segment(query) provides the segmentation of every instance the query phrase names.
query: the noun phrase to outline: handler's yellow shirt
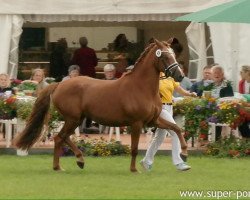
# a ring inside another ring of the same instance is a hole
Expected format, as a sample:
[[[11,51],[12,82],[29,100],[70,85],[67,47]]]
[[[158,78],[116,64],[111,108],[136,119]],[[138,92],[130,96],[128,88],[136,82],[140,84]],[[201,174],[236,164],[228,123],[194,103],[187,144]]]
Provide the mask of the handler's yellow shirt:
[[[179,82],[175,82],[173,78],[168,78],[166,79],[160,80],[159,85],[159,89],[162,102],[163,103],[172,103],[173,91],[174,93],[175,88],[176,88],[180,85]]]

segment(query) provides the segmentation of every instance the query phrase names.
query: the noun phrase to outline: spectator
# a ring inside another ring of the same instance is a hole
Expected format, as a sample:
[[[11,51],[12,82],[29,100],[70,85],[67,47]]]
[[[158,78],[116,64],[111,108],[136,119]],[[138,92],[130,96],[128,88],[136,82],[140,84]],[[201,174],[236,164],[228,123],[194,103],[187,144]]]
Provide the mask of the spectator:
[[[143,52],[144,48],[144,46],[142,42],[134,43],[129,42],[125,34],[119,34],[114,41],[114,49],[112,49],[118,53],[118,55],[114,57],[114,60],[118,61],[117,65],[116,63],[116,78],[117,78],[121,77],[124,72],[126,72],[126,68],[131,65],[134,65],[139,56],[140,56],[141,52]]]
[[[104,71],[105,78],[103,79],[108,80],[114,80],[116,79],[115,75],[116,73],[115,66],[112,64],[106,64],[104,67],[103,71]],[[99,131],[102,132],[103,132],[104,129],[104,133],[108,133],[110,128],[111,127],[100,125],[99,126]]]
[[[86,37],[81,37],[79,40],[80,45],[81,47],[75,51],[72,59],[71,62],[72,65],[78,65],[80,68],[80,73],[81,75],[88,76],[94,78],[96,77],[95,67],[97,66],[98,60],[97,62],[97,57],[95,51],[91,48],[88,47],[88,41]],[[85,127],[87,128],[91,127],[92,121],[92,119],[88,118],[86,118],[86,122]],[[81,126],[84,127],[84,125]]]
[[[64,77],[62,81],[64,81],[74,77],[76,77],[80,75],[80,67],[77,65],[71,65],[68,70],[68,76]]]
[[[103,71],[104,69],[105,80],[113,80],[117,79],[115,77],[116,72],[115,67],[113,64],[107,64],[105,65]]]
[[[127,39],[125,34],[121,33],[123,34],[118,34],[113,43],[114,43],[114,49],[112,49],[118,53],[114,58],[118,63],[116,65],[116,78],[117,78],[121,77],[124,72],[126,71],[126,67],[128,66],[128,60],[127,60],[129,48],[129,43]]]
[[[201,97],[203,93],[203,86],[207,86],[207,85],[211,84],[212,80],[211,82],[211,70],[212,66],[210,65],[208,65],[203,68],[203,78],[202,80],[197,82],[192,85],[190,91],[192,92],[196,92],[197,94],[197,96]]]
[[[37,68],[33,70],[31,76],[30,80],[26,80],[22,82],[31,82],[37,84],[36,90],[34,95],[37,96],[40,94],[41,90],[45,88],[45,87],[49,85],[45,80],[45,75],[43,69]]]
[[[230,96],[234,96],[233,89],[231,85],[230,81],[226,80],[224,74],[224,70],[221,66],[217,65],[216,65],[211,68],[211,73],[214,86],[214,88],[212,91],[212,97],[217,98],[227,97]]]
[[[114,41],[114,51],[120,52],[120,53],[124,52],[124,53],[128,52],[129,48],[129,41],[127,39],[126,35],[123,33],[118,35],[117,36]]]
[[[243,76],[242,74],[242,78],[244,81],[240,89],[241,89],[240,92],[242,92],[244,94],[250,94],[250,66],[244,66],[243,65],[242,70],[244,74]],[[239,130],[243,138],[245,138],[250,139],[250,119],[249,119],[243,123],[243,124],[239,126]],[[245,103],[245,105],[243,106],[250,107],[250,103]]]
[[[96,76],[95,67],[97,66],[98,60],[97,62],[97,57],[95,51],[87,46],[88,45],[88,41],[86,37],[81,37],[79,40],[79,42],[81,46],[81,48],[80,48],[75,51],[72,59],[71,62],[72,65],[78,65],[80,68],[80,74],[86,76],[92,77],[95,78]]]
[[[4,92],[8,91],[12,92],[12,90],[10,86],[11,83],[10,78],[8,74],[3,73],[1,74],[0,75],[0,93],[6,93]]]
[[[63,77],[67,75],[67,71],[69,64],[71,55],[69,54],[67,50],[68,48],[67,42],[65,38],[60,38],[62,39],[59,39],[55,46],[55,48],[52,52],[50,56],[50,68],[49,73],[50,77],[54,77],[56,81],[61,81]]]
[[[214,89],[212,89],[212,97],[217,98],[221,98],[225,97],[234,96],[233,90],[231,85],[230,81],[226,80],[224,75],[224,71],[222,67],[218,65],[216,65],[211,68],[211,76],[213,81],[214,87]],[[221,136],[222,127],[220,126],[216,126],[216,140],[218,140]]]
[[[248,75],[250,71],[250,66],[246,65],[242,66],[242,68],[240,74],[242,79],[240,80],[239,85],[239,93],[244,94],[250,94],[250,80],[248,81],[245,79],[248,78],[249,75]]]

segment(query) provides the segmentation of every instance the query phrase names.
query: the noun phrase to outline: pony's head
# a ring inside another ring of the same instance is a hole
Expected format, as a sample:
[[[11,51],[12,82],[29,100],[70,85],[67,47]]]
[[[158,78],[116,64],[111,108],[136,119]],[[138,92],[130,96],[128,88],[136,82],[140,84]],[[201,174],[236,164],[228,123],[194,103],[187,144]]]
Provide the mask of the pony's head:
[[[165,42],[161,42],[155,39],[155,44],[156,44],[158,48],[155,53],[159,60],[159,70],[162,72],[164,72],[166,77],[172,77],[175,81],[180,82],[184,77],[184,75],[182,71],[177,63],[175,58],[175,54],[173,50],[170,46],[172,42],[173,39],[172,38]]]

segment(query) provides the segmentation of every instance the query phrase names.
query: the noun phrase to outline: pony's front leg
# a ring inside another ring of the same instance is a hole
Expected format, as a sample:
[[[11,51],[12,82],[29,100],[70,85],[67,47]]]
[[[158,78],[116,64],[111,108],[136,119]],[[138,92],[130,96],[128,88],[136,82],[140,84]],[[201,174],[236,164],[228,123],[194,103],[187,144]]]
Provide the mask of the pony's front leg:
[[[131,156],[132,156],[131,160],[130,171],[133,172],[137,172],[136,165],[136,157],[138,153],[138,146],[139,140],[143,125],[142,122],[138,122],[134,124],[131,127],[132,131],[131,136]]]
[[[177,135],[179,139],[181,145],[182,153],[182,154],[187,155],[187,144],[184,137],[183,137],[182,133],[182,129],[175,124],[168,121],[164,119],[159,116],[159,117],[156,122],[156,126],[159,128],[164,129],[169,129],[174,131]]]
[[[59,160],[60,156],[62,152],[62,145],[64,141],[63,140],[60,136],[58,136],[58,135],[54,137],[54,154],[53,165],[53,169],[56,171],[64,171],[64,169],[60,167]]]
[[[64,141],[69,145],[69,146],[74,153],[77,159],[77,164],[82,170],[84,167],[84,160],[82,152],[78,149],[76,145],[71,141],[69,137]]]

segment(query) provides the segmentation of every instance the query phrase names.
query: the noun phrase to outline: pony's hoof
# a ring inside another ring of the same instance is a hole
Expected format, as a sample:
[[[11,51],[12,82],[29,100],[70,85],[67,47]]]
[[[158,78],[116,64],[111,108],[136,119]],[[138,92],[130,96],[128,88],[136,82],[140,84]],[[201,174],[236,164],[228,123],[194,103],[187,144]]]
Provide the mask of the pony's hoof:
[[[84,162],[78,161],[77,160],[77,164],[79,168],[83,169],[84,167]]]
[[[184,154],[180,153],[180,155],[181,159],[185,162],[187,162],[188,155],[186,154]]]
[[[139,171],[136,169],[130,169],[131,172],[136,173]]]
[[[53,170],[56,171],[66,171],[64,169],[58,166],[57,167],[53,167]]]

